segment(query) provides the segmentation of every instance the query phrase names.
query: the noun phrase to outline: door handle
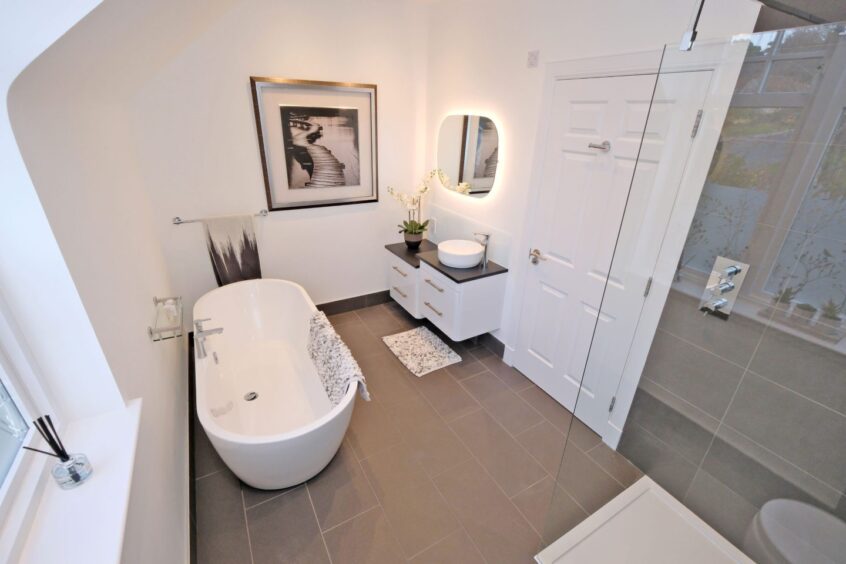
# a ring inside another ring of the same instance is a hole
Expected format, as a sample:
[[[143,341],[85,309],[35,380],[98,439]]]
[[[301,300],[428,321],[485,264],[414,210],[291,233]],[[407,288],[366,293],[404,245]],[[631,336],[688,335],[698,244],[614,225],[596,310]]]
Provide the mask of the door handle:
[[[546,261],[548,258],[544,257],[539,249],[532,249],[529,254],[530,260],[532,264],[537,264],[541,261]]]
[[[595,143],[588,143],[588,147],[592,149],[597,149],[606,152],[610,151],[611,147],[610,141],[606,140],[599,144]]]

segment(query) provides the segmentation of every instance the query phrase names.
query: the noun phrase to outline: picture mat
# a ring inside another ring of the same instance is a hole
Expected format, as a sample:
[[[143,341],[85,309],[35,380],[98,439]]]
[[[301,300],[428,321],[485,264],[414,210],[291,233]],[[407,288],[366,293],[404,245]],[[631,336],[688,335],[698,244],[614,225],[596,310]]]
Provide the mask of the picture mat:
[[[256,85],[260,105],[263,141],[273,207],[300,204],[323,205],[333,203],[344,203],[356,199],[368,200],[376,196],[372,167],[374,162],[373,155],[375,132],[369,124],[373,124],[372,92],[337,89],[329,90],[311,85],[279,84],[260,83]],[[351,186],[289,190],[288,185],[282,131],[281,110],[283,106],[296,106],[350,108],[358,110],[359,122],[359,132],[360,186]]]

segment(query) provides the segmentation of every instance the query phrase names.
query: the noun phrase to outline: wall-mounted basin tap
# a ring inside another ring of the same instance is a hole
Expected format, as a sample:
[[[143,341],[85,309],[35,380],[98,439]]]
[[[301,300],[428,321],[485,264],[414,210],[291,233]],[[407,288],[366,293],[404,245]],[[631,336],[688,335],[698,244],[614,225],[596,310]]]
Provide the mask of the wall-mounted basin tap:
[[[475,240],[483,246],[484,250],[482,259],[481,263],[482,267],[482,270],[485,270],[487,266],[487,260],[488,246],[489,240],[491,235],[487,233],[483,233],[476,232],[474,235]]]

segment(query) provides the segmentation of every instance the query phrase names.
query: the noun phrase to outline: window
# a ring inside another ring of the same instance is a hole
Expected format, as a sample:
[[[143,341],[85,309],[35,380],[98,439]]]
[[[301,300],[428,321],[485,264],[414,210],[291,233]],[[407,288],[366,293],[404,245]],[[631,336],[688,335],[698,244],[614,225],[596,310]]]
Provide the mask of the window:
[[[7,475],[24,443],[29,428],[20,410],[8,390],[4,382],[8,380],[1,366],[0,369],[0,483],[5,482]]]

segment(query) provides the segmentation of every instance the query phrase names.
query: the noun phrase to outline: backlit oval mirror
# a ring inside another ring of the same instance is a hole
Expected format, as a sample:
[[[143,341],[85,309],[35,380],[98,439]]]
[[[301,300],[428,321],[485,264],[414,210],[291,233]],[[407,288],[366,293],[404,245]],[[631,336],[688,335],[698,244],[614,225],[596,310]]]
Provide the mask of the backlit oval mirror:
[[[444,172],[450,181],[442,182],[446,188],[475,197],[483,197],[489,193],[494,183],[497,169],[499,146],[498,132],[495,123],[488,117],[476,115],[450,115],[445,118],[441,125],[438,138],[437,167]]]

